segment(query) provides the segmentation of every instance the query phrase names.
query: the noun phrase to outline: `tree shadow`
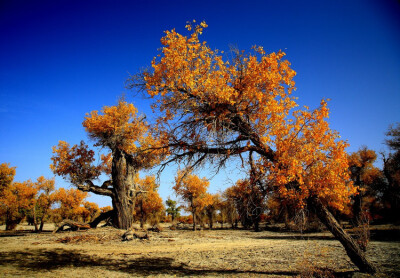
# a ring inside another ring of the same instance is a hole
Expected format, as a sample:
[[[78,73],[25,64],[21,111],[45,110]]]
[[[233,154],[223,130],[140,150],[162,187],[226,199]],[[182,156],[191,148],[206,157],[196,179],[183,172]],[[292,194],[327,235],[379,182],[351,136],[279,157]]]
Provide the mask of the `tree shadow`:
[[[166,257],[150,258],[144,257],[129,259],[115,259],[101,258],[97,256],[92,256],[79,253],[81,252],[59,249],[50,250],[41,249],[23,252],[4,252],[0,253],[0,265],[12,265],[22,270],[26,270],[38,272],[45,270],[49,271],[66,267],[101,267],[108,270],[123,272],[140,276],[147,276],[163,274],[165,275],[186,276],[223,275],[238,274],[248,274],[261,275],[266,274],[288,276],[296,276],[300,273],[293,271],[247,271],[237,270],[215,269],[199,269],[193,268],[183,263],[178,263],[172,258]]]
[[[38,272],[45,270],[49,271],[67,267],[72,267],[76,268],[83,267],[100,267],[108,270],[117,271],[139,276],[167,275],[170,276],[202,276],[209,275],[222,276],[239,274],[252,275],[273,275],[295,277],[299,276],[301,273],[297,271],[267,271],[259,271],[231,269],[212,269],[206,268],[200,269],[191,267],[187,264],[175,262],[174,258],[166,257],[149,258],[147,257],[119,259],[102,258],[98,256],[84,254],[77,251],[58,248],[53,250],[39,249],[22,252],[0,252],[0,265],[11,265],[23,270]],[[357,272],[353,271],[346,271],[342,272],[334,272],[334,277],[351,277]]]
[[[329,235],[308,235],[305,234],[301,235],[280,235],[278,236],[270,235],[255,237],[255,239],[261,239],[280,240],[336,240],[333,236]]]

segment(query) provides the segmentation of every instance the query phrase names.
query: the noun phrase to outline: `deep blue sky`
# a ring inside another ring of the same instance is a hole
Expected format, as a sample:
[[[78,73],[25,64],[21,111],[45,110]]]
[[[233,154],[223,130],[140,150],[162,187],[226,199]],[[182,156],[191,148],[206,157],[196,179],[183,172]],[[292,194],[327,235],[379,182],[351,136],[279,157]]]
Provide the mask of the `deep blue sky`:
[[[124,83],[130,73],[135,73],[148,66],[160,47],[160,40],[164,30],[175,28],[182,33],[186,22],[195,19],[199,21],[205,20],[209,26],[202,37],[214,48],[228,51],[230,44],[248,51],[252,45],[261,45],[269,52],[283,50],[287,53],[287,58],[298,73],[295,79],[300,104],[316,108],[321,98],[330,98],[331,118],[330,123],[351,145],[349,151],[355,151],[363,144],[377,151],[383,150],[384,133],[390,124],[400,121],[400,4],[397,0],[323,1],[161,1],[68,1],[64,0],[36,1],[0,0],[0,162],[8,162],[17,167],[16,180],[36,179],[40,175],[52,177],[49,167],[52,147],[61,139],[74,144],[87,139],[81,123],[86,112],[100,109],[104,105],[114,105],[123,92],[144,113],[150,114],[148,103],[125,89]],[[171,189],[174,172],[170,171],[161,177],[160,192],[163,198],[172,195]],[[230,169],[212,180],[211,192],[226,187],[224,174],[234,175]],[[103,206],[109,203],[104,199],[90,198]],[[57,182],[59,186],[68,186],[58,177]]]

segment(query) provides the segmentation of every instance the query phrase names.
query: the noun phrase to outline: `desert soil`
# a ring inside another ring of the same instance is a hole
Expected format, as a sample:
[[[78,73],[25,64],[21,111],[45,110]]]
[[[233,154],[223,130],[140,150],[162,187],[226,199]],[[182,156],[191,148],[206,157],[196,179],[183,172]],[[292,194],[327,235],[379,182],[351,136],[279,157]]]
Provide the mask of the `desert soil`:
[[[121,241],[121,236],[125,231],[107,227],[85,231],[53,233],[49,232],[38,234],[25,231],[29,226],[19,226],[26,232],[19,231],[11,233],[0,231],[0,277],[142,277],[146,276],[155,277],[277,277],[289,277],[306,276],[313,273],[326,277],[333,274],[337,277],[369,277],[358,272],[347,256],[342,246],[328,233],[301,234],[297,233],[284,233],[267,231],[257,232],[242,230],[204,230],[195,232],[188,230],[170,230],[167,226],[160,232],[149,232],[150,240]],[[379,273],[373,277],[400,277],[400,241],[376,241],[372,240],[368,246],[367,257],[378,267]]]

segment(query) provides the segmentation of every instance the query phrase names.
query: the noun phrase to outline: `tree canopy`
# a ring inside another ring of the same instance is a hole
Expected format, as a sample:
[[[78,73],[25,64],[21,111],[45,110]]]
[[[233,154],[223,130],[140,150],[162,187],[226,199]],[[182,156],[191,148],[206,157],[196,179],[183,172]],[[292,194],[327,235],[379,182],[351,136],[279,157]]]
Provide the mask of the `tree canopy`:
[[[152,62],[152,69],[132,78],[130,86],[142,89],[155,99],[154,110],[160,113],[159,121],[168,136],[168,146],[173,155],[169,161],[181,160],[184,156],[194,167],[206,161],[217,162],[221,167],[231,157],[251,151],[259,155],[254,164],[262,172],[267,173],[280,195],[286,198],[296,199],[299,206],[305,206],[305,200],[311,196],[316,196],[327,204],[341,210],[355,192],[349,177],[346,151],[347,143],[341,139],[337,132],[330,129],[327,120],[329,113],[326,100],[321,100],[319,108],[311,110],[307,107],[299,108],[292,93],[295,88],[294,77],[296,73],[285,58],[284,52],[266,54],[262,47],[256,45],[251,53],[233,51],[231,60],[222,51],[214,50],[199,38],[207,24],[203,22],[198,25],[187,24],[186,28],[190,32],[188,36],[181,35],[174,30],[168,31],[161,41],[163,45],[161,52]]]

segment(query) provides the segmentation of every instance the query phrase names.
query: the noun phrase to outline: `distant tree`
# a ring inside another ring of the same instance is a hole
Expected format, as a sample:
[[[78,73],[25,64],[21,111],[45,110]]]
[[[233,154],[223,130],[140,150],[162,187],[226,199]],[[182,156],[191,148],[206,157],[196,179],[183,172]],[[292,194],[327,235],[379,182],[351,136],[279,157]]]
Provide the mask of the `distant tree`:
[[[135,206],[135,214],[136,218],[140,221],[141,228],[143,228],[145,223],[149,220],[151,220],[152,224],[156,224],[160,222],[162,216],[165,210],[162,200],[157,191],[159,186],[156,181],[154,176],[147,176],[142,180],[137,174],[137,183],[144,192],[142,194],[138,195]]]
[[[266,206],[264,200],[262,192],[259,191],[259,188],[251,184],[249,180],[238,180],[234,186],[230,187],[230,190],[227,191],[228,196],[234,203],[242,225],[247,228],[254,226],[255,231],[259,231],[259,224],[261,219],[261,215],[264,211]]]
[[[220,212],[223,224],[225,221],[231,225],[231,228],[237,228],[237,225],[239,217],[238,213],[236,209],[235,200],[233,197],[232,187],[229,187],[223,192],[222,197],[222,201],[220,207]]]
[[[220,194],[216,193],[217,194],[209,194],[207,201],[206,199],[206,204],[207,204],[204,209],[208,220],[209,226],[210,230],[211,229],[213,228],[213,224],[216,217],[216,211],[220,209],[222,200]]]
[[[383,172],[386,180],[386,184],[381,191],[383,195],[383,200],[386,204],[387,210],[387,215],[390,220],[396,222],[400,222],[400,213],[399,215],[400,207],[400,122],[395,125],[390,127],[386,133],[387,139],[384,141],[390,150],[389,154],[382,153],[383,157]]]
[[[184,201],[187,202],[186,210],[192,213],[193,221],[193,229],[195,232],[196,228],[197,215],[207,204],[203,198],[205,197],[207,189],[209,186],[209,182],[206,178],[201,179],[196,175],[184,171],[180,171],[175,179],[175,185],[173,188],[178,196],[181,196]]]
[[[149,168],[159,161],[164,151],[150,151],[149,148],[155,148],[159,142],[152,136],[149,125],[145,121],[145,117],[137,115],[137,108],[121,99],[116,106],[104,107],[101,112],[93,111],[85,117],[83,125],[96,146],[106,149],[111,153],[101,156],[102,162],[95,166],[95,152],[88,147],[83,141],[78,145],[71,147],[68,143],[60,141],[58,146],[54,147],[51,168],[55,174],[59,175],[68,180],[80,190],[111,197],[114,213],[113,222],[116,227],[126,229],[130,228],[133,223],[133,213],[137,196],[143,190],[135,182],[135,177],[139,170]],[[102,173],[112,177],[104,182],[102,186],[98,186],[93,183]],[[156,137],[161,141],[161,136]]]
[[[177,202],[168,198],[166,201],[167,208],[166,211],[167,215],[170,215],[171,217],[171,221],[174,222],[180,215],[180,213],[181,207],[177,206]]]
[[[197,204],[196,217],[196,221],[200,226],[203,230],[205,228],[205,224],[208,223],[209,224],[209,228],[212,228],[212,224],[210,224],[214,219],[215,210],[213,204],[213,196],[209,193],[207,192],[202,195],[196,200]],[[211,215],[211,220],[210,218]]]
[[[84,203],[86,196],[87,198],[87,193],[77,189],[73,188],[67,190],[63,188],[59,188],[54,194],[54,198],[55,202],[58,206],[54,211],[54,221],[59,222],[65,219],[78,220],[78,217],[82,215],[82,211],[84,210]]]
[[[29,180],[22,182],[12,182],[7,188],[3,188],[0,198],[0,213],[5,219],[6,226],[6,230],[14,230],[18,224],[22,221],[29,211],[33,209],[34,205],[35,195],[37,194],[37,190],[32,182]]]
[[[351,177],[354,183],[357,187],[358,192],[353,197],[352,213],[353,215],[353,223],[358,227],[362,222],[362,215],[370,212],[368,206],[372,203],[374,199],[376,194],[373,189],[374,184],[379,179],[381,175],[381,171],[373,165],[376,160],[377,156],[375,151],[368,149],[365,145],[356,152],[352,153],[349,157],[349,168],[351,172]]]
[[[219,52],[198,39],[207,25],[203,22],[197,25],[188,24],[186,27],[190,33],[186,36],[179,34],[175,30],[167,31],[161,41],[163,46],[159,55],[151,62],[152,69],[135,76],[130,81],[130,86],[141,89],[155,99],[154,109],[158,111],[160,127],[168,136],[168,146],[171,156],[165,163],[184,160],[193,167],[202,165],[207,162],[216,163],[218,169],[223,166],[229,158],[240,157],[247,152],[253,151],[255,155],[255,166],[261,172],[267,173],[275,191],[283,198],[294,200],[300,208],[307,206],[313,209],[324,224],[342,244],[350,258],[363,272],[373,273],[377,271],[356,243],[340,226],[328,208],[343,210],[357,189],[349,181],[347,155],[345,151],[347,143],[341,140],[338,133],[330,129],[327,120],[329,113],[326,100],[322,100],[318,109],[299,108],[295,98],[291,95],[295,87],[294,77],[297,73],[290,68],[290,63],[282,58],[286,55],[282,52],[266,54],[262,47],[255,47],[251,54],[234,50],[229,61]]]
[[[0,213],[6,224],[6,230],[14,230],[19,223],[34,209],[38,189],[35,183],[30,180],[22,182],[14,182],[14,177],[16,173],[16,167],[10,167],[10,163],[2,163],[0,166]]]
[[[100,212],[100,209],[97,203],[87,201],[83,203],[83,207],[85,208],[85,217],[83,218],[84,222],[87,222],[92,221],[97,217]]]
[[[10,164],[8,163],[3,163],[1,164],[0,165],[0,193],[1,193],[11,185],[14,179],[16,172],[16,167],[10,167]]]
[[[55,202],[55,178],[47,179],[42,176],[37,179],[37,181],[34,185],[38,191],[38,192],[35,198],[35,202],[33,210],[33,214],[35,229],[37,231],[43,231],[44,223],[47,217],[49,217],[50,211],[52,206]]]

